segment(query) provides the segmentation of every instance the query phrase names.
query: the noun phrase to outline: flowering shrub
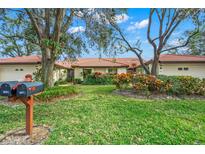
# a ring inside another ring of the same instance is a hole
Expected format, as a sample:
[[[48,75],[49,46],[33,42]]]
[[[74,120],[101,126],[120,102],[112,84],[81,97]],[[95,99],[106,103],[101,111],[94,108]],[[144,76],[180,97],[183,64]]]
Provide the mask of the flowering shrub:
[[[205,95],[205,79],[202,80],[198,78],[196,78],[189,76],[167,76],[161,75],[157,77],[152,75],[138,74],[123,73],[115,76],[115,78],[114,82],[117,88],[121,89],[125,89],[129,87],[132,87],[136,92],[145,93],[156,92],[172,94],[177,95]]]
[[[159,78],[165,82],[168,82],[172,84],[172,86],[170,90],[169,91],[170,93],[178,95],[194,95],[192,94],[201,95],[205,95],[205,80],[202,80],[198,78],[196,78],[189,76],[162,76],[162,75],[157,78]]]
[[[114,84],[115,84],[117,88],[121,89],[125,89],[129,87],[128,86],[131,84],[133,77],[134,76],[130,73],[123,73],[115,75]]]
[[[137,92],[142,91],[140,92],[144,91],[155,92],[153,91],[158,92],[165,92],[169,91],[169,89],[173,86],[168,82],[163,82],[162,80],[158,79],[154,76],[152,75],[138,74],[134,76],[133,81],[133,87]]]
[[[104,74],[100,72],[97,72],[93,73],[89,75],[86,75],[88,76],[84,79],[83,84],[88,85],[104,85],[113,84],[113,75],[108,74]]]

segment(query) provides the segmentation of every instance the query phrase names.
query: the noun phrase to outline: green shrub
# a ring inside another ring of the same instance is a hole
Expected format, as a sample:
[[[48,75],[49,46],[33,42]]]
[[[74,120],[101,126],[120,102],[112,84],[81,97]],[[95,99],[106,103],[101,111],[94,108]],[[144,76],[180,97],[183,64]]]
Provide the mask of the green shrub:
[[[65,80],[60,79],[53,84],[56,86],[65,84],[69,83]]]
[[[88,75],[86,75],[88,76],[84,79],[83,84],[88,85],[106,85],[113,84],[113,75],[107,74],[103,74],[99,72],[95,72],[95,73]]]
[[[73,80],[73,83],[76,84],[81,84],[82,82],[83,81],[79,78],[77,78]]]
[[[157,77],[165,82],[168,82],[172,84],[172,87],[169,92],[173,94],[180,95],[190,95],[194,94],[199,95],[205,95],[205,81],[198,78],[196,78],[189,76],[167,76],[161,75]]]
[[[54,87],[46,89],[44,92],[39,95],[38,94],[35,98],[38,100],[43,101],[48,101],[53,99],[54,98],[55,98],[63,96],[68,96],[74,94],[78,93],[77,92],[75,87],[73,86],[54,86]]]

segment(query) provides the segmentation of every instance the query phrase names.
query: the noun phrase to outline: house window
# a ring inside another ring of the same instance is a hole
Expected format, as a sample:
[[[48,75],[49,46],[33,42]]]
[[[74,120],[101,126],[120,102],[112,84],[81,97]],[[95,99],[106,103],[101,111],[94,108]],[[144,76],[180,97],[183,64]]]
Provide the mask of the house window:
[[[117,68],[109,68],[108,71],[109,74],[117,74]]]
[[[179,67],[178,70],[181,71],[182,71],[182,67]]]
[[[19,71],[19,69],[15,69],[15,71]]]
[[[89,75],[92,73],[92,69],[83,69],[83,77],[84,79]]]
[[[188,67],[184,67],[184,70],[187,71],[190,69]]]
[[[23,71],[23,69],[20,69],[20,71]]]

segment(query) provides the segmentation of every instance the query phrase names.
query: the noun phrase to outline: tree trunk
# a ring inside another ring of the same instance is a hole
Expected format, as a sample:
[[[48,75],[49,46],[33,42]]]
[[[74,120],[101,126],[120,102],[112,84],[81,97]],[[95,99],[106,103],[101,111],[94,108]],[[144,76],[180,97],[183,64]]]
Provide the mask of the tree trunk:
[[[144,63],[141,57],[140,59],[138,56],[138,58],[140,61],[140,63],[146,74],[150,74],[150,72],[148,68]]]
[[[159,54],[158,56],[155,52],[154,58],[152,63],[151,74],[152,75],[157,76],[157,71],[159,60]]]
[[[53,87],[54,85],[54,80],[53,75],[55,60],[56,59],[52,58],[51,54],[51,50],[47,48],[46,48],[42,54],[42,80],[44,83],[45,87]]]

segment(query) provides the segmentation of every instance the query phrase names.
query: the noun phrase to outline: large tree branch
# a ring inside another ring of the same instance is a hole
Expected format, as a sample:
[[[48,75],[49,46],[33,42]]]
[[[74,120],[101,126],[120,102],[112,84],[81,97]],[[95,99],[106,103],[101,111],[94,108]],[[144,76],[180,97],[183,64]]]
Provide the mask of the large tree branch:
[[[45,32],[47,36],[47,38],[50,38],[50,10],[51,9],[47,8],[45,10],[45,21],[46,25],[45,28]]]
[[[182,45],[177,46],[166,49],[162,50],[161,53],[164,52],[168,51],[173,50],[184,47],[188,45],[192,37],[193,37],[200,32],[198,30],[195,32],[187,38],[186,42]]]
[[[36,31],[37,35],[40,41],[41,39],[42,41],[42,31],[37,23],[37,22],[34,17],[34,16],[30,10],[26,8],[25,9],[25,10],[27,13],[30,19],[33,26]]]
[[[110,21],[110,23],[114,28],[120,35],[120,37],[123,39],[119,39],[125,42],[128,47],[125,47],[127,51],[133,51],[131,52],[135,53],[139,60],[141,65],[147,74],[150,74],[150,72],[146,65],[144,63],[143,59],[141,55],[143,51],[143,50],[140,49],[136,47],[132,47],[130,44],[124,36],[122,32],[118,26],[117,25],[116,26],[114,22]]]
[[[147,32],[147,38],[150,44],[153,46],[155,52],[157,48],[157,47],[153,40],[152,41],[150,34],[151,36],[150,32],[151,30],[152,18],[153,14],[155,10],[156,9],[151,9],[150,12],[149,16],[149,20]]]
[[[65,9],[57,9],[55,22],[54,31],[54,41],[59,42],[60,38],[61,31],[61,27],[63,22],[63,19],[65,15]]]
[[[180,19],[172,28],[168,33],[166,37],[165,37],[163,42],[163,46],[165,46],[168,40],[174,31],[181,22]]]
[[[174,23],[175,23],[177,18],[178,18],[179,13],[176,8],[175,10],[174,8],[174,11],[173,16],[169,19],[171,19],[168,25],[167,24],[167,28],[166,28],[164,33],[162,35],[164,38],[167,34],[168,33],[169,33],[171,28],[173,27]]]
[[[70,10],[70,14],[67,18],[66,22],[65,23],[62,27],[63,27],[62,30],[63,33],[67,31],[72,22],[74,15],[74,9],[71,8]]]
[[[160,51],[163,47],[163,41],[164,37],[162,36],[163,28],[164,19],[166,11],[166,9],[162,9],[161,17],[159,21],[160,25],[159,30],[159,37],[158,50],[159,53],[159,49]]]

